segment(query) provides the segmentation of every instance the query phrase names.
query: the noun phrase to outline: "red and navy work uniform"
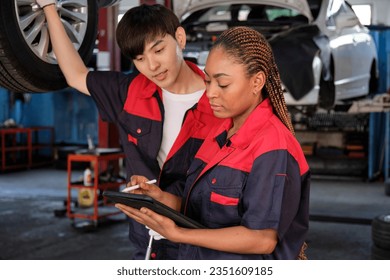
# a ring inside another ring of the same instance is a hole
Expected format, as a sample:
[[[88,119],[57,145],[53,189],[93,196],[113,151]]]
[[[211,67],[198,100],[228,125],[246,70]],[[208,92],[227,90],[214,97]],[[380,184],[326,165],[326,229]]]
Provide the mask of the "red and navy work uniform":
[[[244,226],[252,230],[273,229],[277,231],[278,242],[276,248],[272,254],[237,254],[218,251],[186,244],[180,244],[179,259],[296,259],[305,240],[308,231],[310,171],[300,145],[292,134],[274,113],[269,100],[265,99],[251,114],[240,129],[229,140],[226,133],[232,124],[231,119],[227,119],[219,129],[210,133],[197,153],[188,173],[182,204],[182,212],[191,218],[212,229],[236,226]]]
[[[186,112],[180,132],[169,153],[161,171],[157,159],[163,135],[164,109],[161,89],[142,74],[126,74],[119,72],[112,72],[108,71],[102,72],[89,72],[87,79],[88,90],[96,103],[101,117],[103,121],[112,122],[117,125],[121,144],[126,157],[125,165],[127,174],[127,181],[133,175],[142,175],[150,179],[157,178],[159,186],[164,190],[181,196],[185,185],[186,173],[192,160],[214,123],[221,122],[213,114],[205,93],[197,104]],[[130,219],[129,237],[135,247],[134,259],[144,259],[149,237],[146,227]],[[173,244],[164,240],[153,242],[153,248],[157,250],[152,255],[159,259],[176,258],[176,256],[166,255],[165,251],[174,250]],[[193,71],[204,78],[203,72],[192,63],[187,62]],[[160,249],[163,245],[167,250]]]

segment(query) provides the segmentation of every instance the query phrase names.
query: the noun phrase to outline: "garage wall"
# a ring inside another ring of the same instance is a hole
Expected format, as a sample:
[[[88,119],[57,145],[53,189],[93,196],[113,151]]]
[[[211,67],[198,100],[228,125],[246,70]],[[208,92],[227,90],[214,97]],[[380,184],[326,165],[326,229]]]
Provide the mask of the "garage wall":
[[[390,1],[388,0],[349,0],[348,2],[353,5],[358,4],[368,4],[372,6],[372,24],[375,25],[385,25],[390,26],[390,16],[389,18],[390,10]]]
[[[75,144],[87,144],[87,135],[89,134],[92,138],[96,146],[98,143],[98,113],[97,108],[92,98],[83,94],[82,94],[71,88],[67,88],[59,92],[51,93],[53,105],[52,107],[54,111],[53,116],[53,124],[56,129],[56,143]]]
[[[55,143],[59,144],[70,145],[76,144],[81,145],[87,145],[87,134],[91,136],[95,145],[98,145],[98,113],[97,108],[91,97],[82,94],[73,89],[69,88],[59,91],[40,94],[31,94],[23,102],[19,99],[11,100],[12,93],[0,87],[0,124],[4,123],[4,121],[10,118],[14,119],[16,124],[24,127],[39,126],[53,126],[55,130]]]

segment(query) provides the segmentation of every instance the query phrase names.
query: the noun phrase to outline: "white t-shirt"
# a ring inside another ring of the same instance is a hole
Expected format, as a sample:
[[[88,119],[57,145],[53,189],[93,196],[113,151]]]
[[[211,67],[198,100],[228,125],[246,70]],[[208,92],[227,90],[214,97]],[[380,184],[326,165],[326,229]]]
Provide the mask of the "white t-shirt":
[[[165,113],[164,116],[163,133],[163,137],[160,149],[158,155],[157,159],[160,167],[161,168],[171,148],[179,133],[182,126],[184,116],[187,110],[194,106],[197,103],[204,92],[203,90],[188,94],[174,94],[163,89],[162,89],[164,108]]]

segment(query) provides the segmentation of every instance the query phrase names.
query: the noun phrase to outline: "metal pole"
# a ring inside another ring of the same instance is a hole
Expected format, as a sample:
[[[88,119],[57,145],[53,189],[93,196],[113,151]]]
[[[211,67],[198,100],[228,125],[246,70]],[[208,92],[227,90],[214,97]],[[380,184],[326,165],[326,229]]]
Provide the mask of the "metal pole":
[[[152,247],[152,245],[154,237],[153,235],[150,235],[149,243],[147,249],[146,253],[145,260],[149,260],[150,258]]]

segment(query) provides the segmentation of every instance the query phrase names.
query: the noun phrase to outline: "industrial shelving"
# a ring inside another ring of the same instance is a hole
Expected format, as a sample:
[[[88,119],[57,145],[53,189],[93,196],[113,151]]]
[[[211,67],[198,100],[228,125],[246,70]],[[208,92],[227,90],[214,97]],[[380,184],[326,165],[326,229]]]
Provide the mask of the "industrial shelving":
[[[54,128],[47,126],[37,126],[35,127],[27,127],[21,128],[17,127],[13,128],[4,128],[0,129],[0,163],[1,171],[12,169],[25,168],[30,168],[39,165],[51,163],[54,159]]]

